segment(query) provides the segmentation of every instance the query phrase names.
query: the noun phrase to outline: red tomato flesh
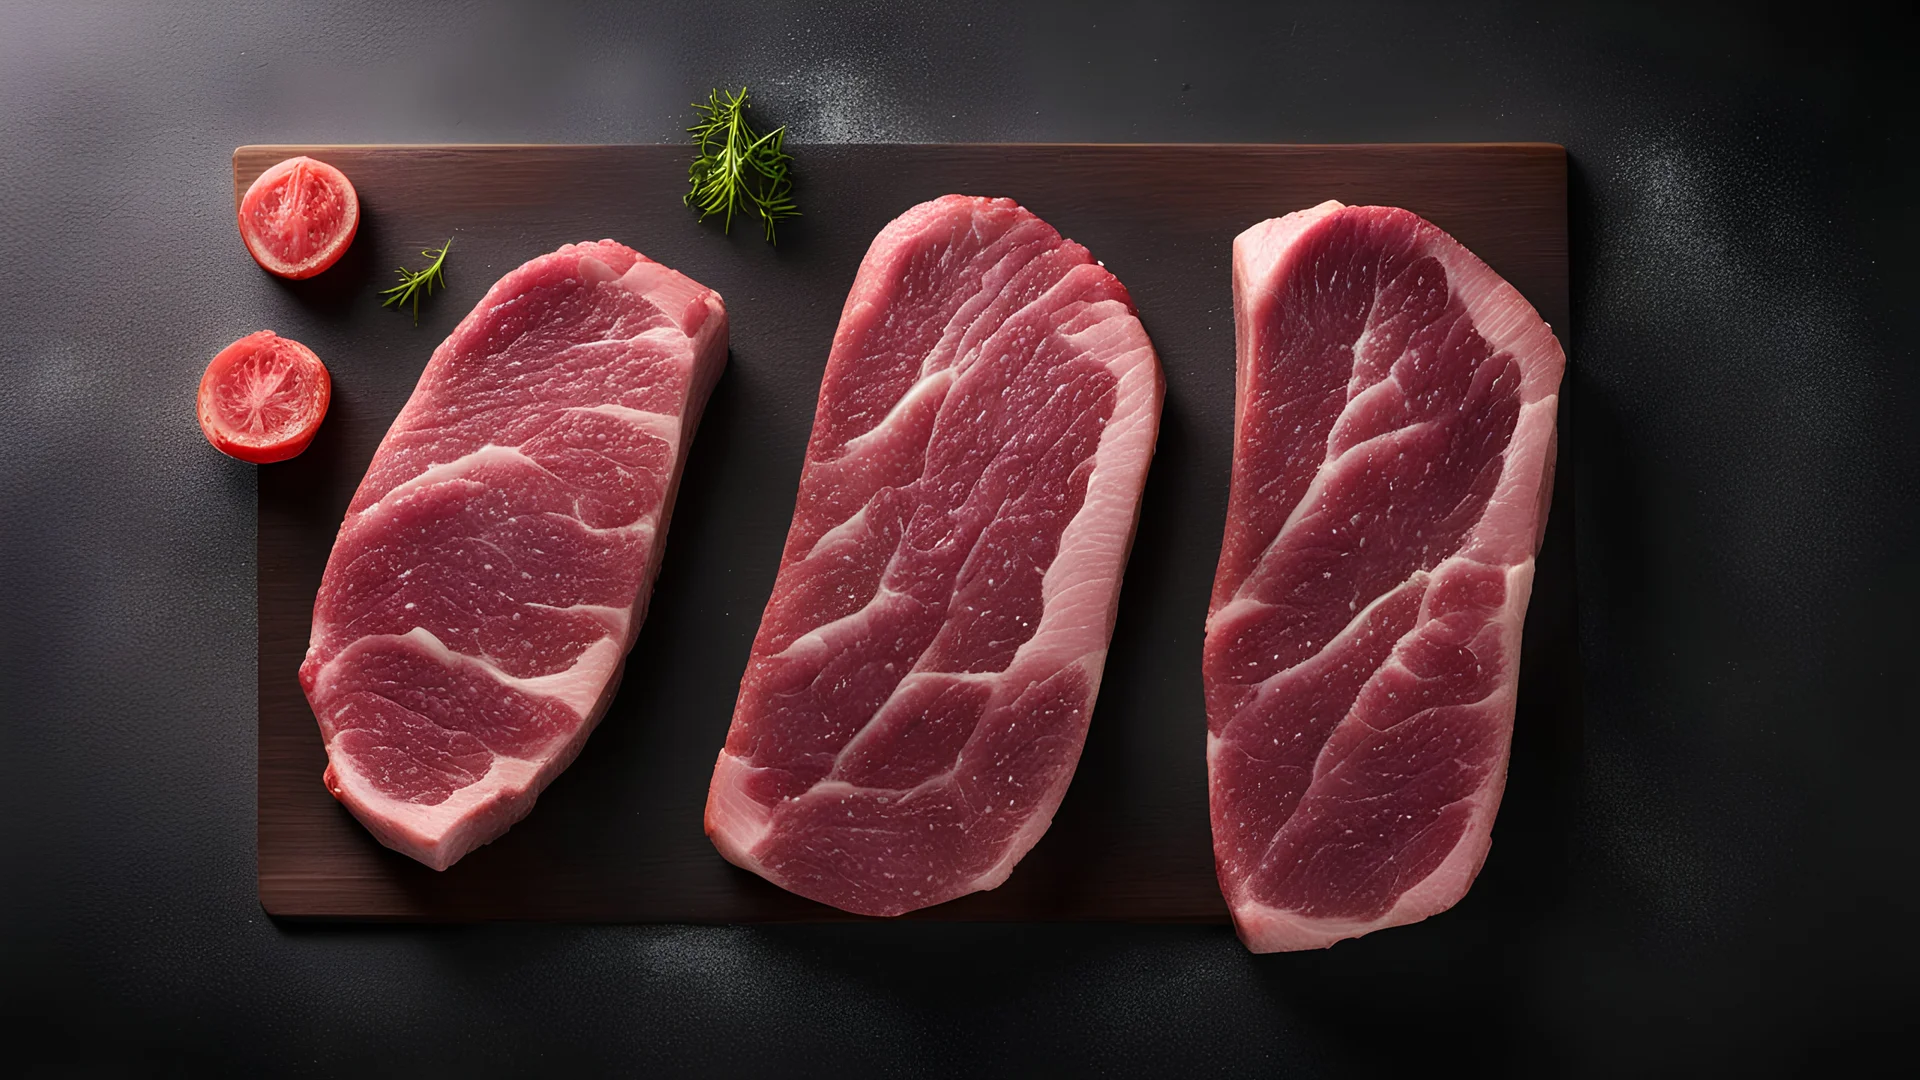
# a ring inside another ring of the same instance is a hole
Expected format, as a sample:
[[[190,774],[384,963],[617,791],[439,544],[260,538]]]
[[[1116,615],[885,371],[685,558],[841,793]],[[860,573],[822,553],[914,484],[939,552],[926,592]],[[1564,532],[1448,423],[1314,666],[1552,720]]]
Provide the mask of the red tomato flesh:
[[[316,275],[333,265],[347,249],[356,234],[360,216],[358,194],[342,172],[328,164],[303,156],[284,160],[261,173],[243,196],[238,214],[239,231],[250,254],[265,270],[286,278],[303,279]]]
[[[209,442],[217,449],[240,460],[256,463],[278,462],[298,455],[310,444],[331,402],[330,374],[317,356],[304,345],[264,330],[245,336],[219,352],[208,365],[199,386],[197,408],[199,423]]]

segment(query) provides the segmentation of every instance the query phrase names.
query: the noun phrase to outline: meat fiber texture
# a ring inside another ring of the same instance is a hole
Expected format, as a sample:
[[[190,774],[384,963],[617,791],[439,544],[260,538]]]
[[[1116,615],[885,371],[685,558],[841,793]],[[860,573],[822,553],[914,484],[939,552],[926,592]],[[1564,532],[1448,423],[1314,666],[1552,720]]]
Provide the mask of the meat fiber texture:
[[[892,916],[1000,885],[1047,828],[1072,778],[1097,693],[1142,489],[1154,447],[1163,385],[1156,357],[1123,286],[1083,249],[1010,200],[949,196],[911,208],[877,235],[857,274],[830,352],[787,544],[710,787],[706,829],[724,857],[792,891],[855,913]]]
[[[1444,232],[1406,210],[1328,203],[1251,227],[1233,243],[1233,280],[1238,361],[1234,461],[1227,523],[1204,649],[1211,811],[1219,878],[1241,938],[1255,952],[1306,949],[1425,918],[1459,901],[1485,861],[1507,767],[1523,619],[1551,486],[1557,392],[1565,359],[1549,328],[1519,293]]]
[[[310,648],[300,674],[330,755],[325,784],[382,843],[439,870],[500,835],[529,811],[541,790],[573,760],[609,703],[644,615],[687,447],[727,352],[727,317],[719,294],[613,241],[568,245],[504,276],[434,353],[410,399],[382,442],[345,516],[316,600]]]

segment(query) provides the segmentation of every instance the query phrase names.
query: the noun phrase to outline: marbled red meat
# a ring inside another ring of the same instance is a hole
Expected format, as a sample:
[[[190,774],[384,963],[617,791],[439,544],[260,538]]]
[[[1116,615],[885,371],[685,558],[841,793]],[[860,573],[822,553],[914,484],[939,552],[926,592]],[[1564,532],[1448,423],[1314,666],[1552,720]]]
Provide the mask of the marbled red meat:
[[[501,834],[530,810],[539,792],[572,761],[608,704],[640,624],[660,558],[680,469],[705,401],[724,363],[729,335],[720,295],[612,240],[564,247],[506,274],[434,353],[413,394],[380,445],[342,523],[315,605],[311,644],[300,674],[329,752],[325,784],[383,843],[439,870]]]
[[[1155,440],[1162,386],[1157,360],[1123,286],[1084,250],[1011,201],[949,196],[912,208],[877,235],[857,275],[829,356],[790,533],[710,790],[706,827],[724,857],[800,894],[861,914],[895,915],[1000,884],[1048,826],[1076,766],[1099,683],[1138,503]]]
[[[1212,817],[1219,879],[1243,940],[1256,951],[1313,948],[1441,912],[1462,897],[1484,861],[1506,772],[1523,619],[1551,481],[1555,415],[1564,354],[1545,322],[1513,288],[1444,232],[1405,210],[1329,203],[1252,227],[1233,244],[1238,360],[1235,448],[1227,528],[1212,599],[1204,656]]]

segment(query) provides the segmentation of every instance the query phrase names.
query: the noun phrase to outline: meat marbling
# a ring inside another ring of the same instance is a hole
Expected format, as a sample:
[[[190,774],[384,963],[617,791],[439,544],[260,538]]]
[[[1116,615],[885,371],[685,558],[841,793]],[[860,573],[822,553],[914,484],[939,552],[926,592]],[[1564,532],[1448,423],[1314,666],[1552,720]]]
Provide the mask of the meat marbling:
[[[613,241],[568,245],[502,277],[432,356],[412,396],[381,443],[347,511],[316,598],[310,649],[299,673],[329,752],[325,785],[383,843],[439,870],[498,836],[529,811],[541,790],[572,761],[608,704],[645,612],[685,454],[705,401],[726,359],[728,322],[719,294]]]
[[[1444,232],[1405,210],[1328,203],[1249,228],[1232,247],[1238,363],[1235,444],[1228,522],[1211,604],[1204,655],[1211,809],[1219,878],[1242,939],[1256,952],[1313,948],[1442,912],[1462,897],[1483,864],[1506,774],[1521,632],[1551,482],[1557,392],[1565,359],[1549,328],[1515,289]]]
[[[787,543],[709,791],[706,828],[724,857],[794,892],[861,914],[894,915],[999,885],[1047,828],[1073,774],[1096,696],[1141,492],[1156,436],[1162,385],[1157,359],[1123,286],[1079,246],[1012,201],[949,196],[911,208],[877,235],[858,273],[831,348]]]

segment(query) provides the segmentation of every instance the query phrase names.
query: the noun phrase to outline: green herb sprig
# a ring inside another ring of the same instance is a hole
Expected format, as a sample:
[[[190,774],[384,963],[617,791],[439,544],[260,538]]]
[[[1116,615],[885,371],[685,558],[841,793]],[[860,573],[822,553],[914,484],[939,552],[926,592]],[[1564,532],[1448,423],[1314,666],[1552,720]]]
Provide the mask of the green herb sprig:
[[[763,222],[766,241],[775,244],[775,222],[800,215],[791,195],[791,156],[783,150],[785,125],[764,134],[757,133],[747,120],[748,92],[744,87],[735,94],[713,89],[708,102],[692,106],[703,115],[689,130],[698,154],[689,169],[690,188],[683,201],[699,212],[700,221],[719,214],[723,219],[723,231],[729,231],[733,214],[757,214]]]
[[[444,266],[451,239],[439,249],[424,249],[420,254],[433,261],[421,271],[412,271],[404,267],[397,268],[399,284],[381,292],[383,307],[403,308],[411,304],[414,323],[417,327],[420,301],[425,297],[430,297],[435,288],[444,288]]]

